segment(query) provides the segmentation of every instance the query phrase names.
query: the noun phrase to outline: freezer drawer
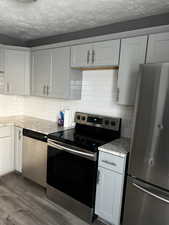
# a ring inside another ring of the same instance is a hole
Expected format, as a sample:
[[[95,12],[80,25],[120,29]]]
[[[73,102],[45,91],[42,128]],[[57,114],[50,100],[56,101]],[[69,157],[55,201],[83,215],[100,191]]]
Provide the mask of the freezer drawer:
[[[126,194],[124,210],[124,214],[123,221],[122,225],[168,225],[169,223],[169,193],[162,190],[146,184],[144,183],[131,178],[128,178]]]

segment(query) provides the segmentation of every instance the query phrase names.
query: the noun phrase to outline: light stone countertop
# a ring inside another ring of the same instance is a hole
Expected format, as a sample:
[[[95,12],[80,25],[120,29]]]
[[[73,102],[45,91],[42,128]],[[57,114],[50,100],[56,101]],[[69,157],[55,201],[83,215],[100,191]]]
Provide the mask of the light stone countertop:
[[[126,156],[130,149],[130,140],[131,139],[127,138],[121,137],[123,138],[116,139],[111,142],[108,143],[104,145],[99,147],[99,151],[101,151],[113,154],[114,155],[116,155],[122,157],[126,157]]]
[[[0,117],[0,126],[9,125],[14,125],[23,128],[28,129],[41,133],[48,135],[50,133],[51,133],[67,129],[69,129],[70,128],[59,127],[56,122],[51,121],[37,118],[33,117],[25,116],[11,116],[7,117]]]

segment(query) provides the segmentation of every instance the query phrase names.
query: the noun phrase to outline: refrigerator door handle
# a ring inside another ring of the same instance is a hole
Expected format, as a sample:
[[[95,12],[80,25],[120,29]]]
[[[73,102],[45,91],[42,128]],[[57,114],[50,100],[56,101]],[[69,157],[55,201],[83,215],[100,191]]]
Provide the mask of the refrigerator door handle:
[[[168,204],[169,204],[169,200],[164,198],[165,197],[162,197],[148,190],[137,184],[133,183],[132,184],[133,186],[138,189],[145,193],[158,199]]]

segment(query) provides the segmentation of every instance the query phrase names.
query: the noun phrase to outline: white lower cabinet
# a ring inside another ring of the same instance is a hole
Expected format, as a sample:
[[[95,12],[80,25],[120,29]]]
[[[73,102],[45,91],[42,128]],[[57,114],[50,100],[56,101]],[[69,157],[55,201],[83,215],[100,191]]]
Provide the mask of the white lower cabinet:
[[[23,129],[19,127],[15,127],[15,131],[14,136],[15,134],[15,140],[14,138],[15,142],[14,149],[15,153],[14,158],[14,163],[15,171],[18,171],[16,172],[22,173],[22,148],[23,138],[23,134],[22,136]]]
[[[13,143],[14,145],[13,138],[13,126],[4,126],[0,127],[0,176],[8,173],[14,171],[14,150]]]
[[[96,193],[95,213],[97,216],[110,224],[115,225],[120,225],[121,212],[122,204],[123,191],[124,179],[125,170],[126,158],[115,156],[111,154],[107,153],[104,153],[99,155],[99,160],[98,175]],[[122,172],[121,169],[120,169],[120,173],[118,173],[116,168],[120,168],[121,168],[122,162],[124,170]]]

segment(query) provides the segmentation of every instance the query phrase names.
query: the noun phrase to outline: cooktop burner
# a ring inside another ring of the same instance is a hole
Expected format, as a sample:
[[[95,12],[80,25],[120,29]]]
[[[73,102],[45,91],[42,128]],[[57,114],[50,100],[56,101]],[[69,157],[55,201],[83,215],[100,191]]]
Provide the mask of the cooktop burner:
[[[75,128],[70,129],[62,131],[52,133],[48,135],[48,138],[54,140],[82,148],[84,148],[93,152],[97,151],[99,146],[104,145],[104,144],[109,142],[120,137],[121,119],[119,118],[105,117],[101,116],[82,113],[76,113],[75,120],[76,124]]]

